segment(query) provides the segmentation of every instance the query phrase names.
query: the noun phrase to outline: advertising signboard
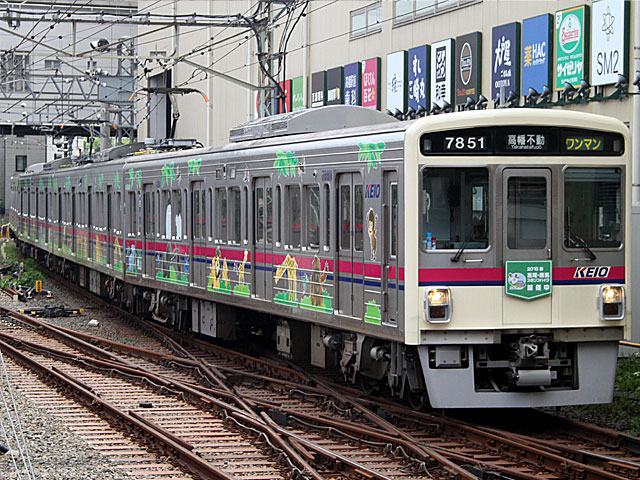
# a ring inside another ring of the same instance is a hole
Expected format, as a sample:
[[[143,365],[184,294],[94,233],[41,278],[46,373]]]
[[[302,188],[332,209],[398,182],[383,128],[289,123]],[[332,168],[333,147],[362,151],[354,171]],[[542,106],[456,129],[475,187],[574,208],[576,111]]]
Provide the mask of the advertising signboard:
[[[411,48],[408,52],[408,75],[407,90],[408,106],[417,111],[421,105],[423,109],[427,110],[427,100],[429,97],[429,83],[430,77],[429,72],[430,68],[429,59],[430,47],[427,45]]]
[[[313,108],[322,106],[326,105],[326,71],[320,71],[312,74],[311,81],[311,107]]]
[[[399,51],[387,55],[387,109],[394,113],[397,109],[402,113],[406,112],[407,96],[406,82],[407,74],[407,51]]]
[[[377,57],[362,61],[362,98],[361,105],[366,107],[380,110],[380,90],[381,60],[378,56]]]
[[[349,105],[361,105],[361,62],[356,62],[344,66],[344,86],[343,88],[344,104]]]
[[[281,94],[279,90],[276,90],[276,94],[278,97],[277,109],[277,113],[289,113],[291,110],[291,80],[287,80],[283,82],[279,82],[279,85],[282,90],[284,94],[284,98],[279,97]]]
[[[302,75],[291,80],[291,90],[292,106],[291,110],[296,111],[301,110],[305,108],[304,97],[304,91],[303,86],[304,78]]]
[[[520,22],[513,22],[508,24],[492,27],[492,79],[491,96],[493,100],[499,95],[501,87],[504,87],[504,92],[506,98],[512,91],[519,95],[520,89],[519,75],[520,55]]]
[[[447,39],[431,45],[431,70],[430,75],[431,79],[430,83],[431,91],[430,104],[435,103],[442,108],[444,101],[452,105],[453,89],[453,67],[454,39]]]
[[[479,94],[481,89],[481,66],[482,36],[481,32],[474,32],[456,38],[456,46],[455,87],[455,103],[458,105],[466,103],[467,96],[477,100]]]
[[[629,11],[630,2],[618,0],[600,0],[592,4],[591,66],[592,85],[596,86],[612,84],[616,83],[619,73],[628,77]]]
[[[327,70],[326,74],[327,96],[326,104],[329,105],[343,104],[343,67],[341,66]]]
[[[551,56],[553,52],[553,16],[550,14],[545,14],[526,19],[522,22],[522,79],[521,83],[523,96],[529,94],[529,88],[534,88],[538,93],[542,93],[543,88],[546,84],[551,89],[552,60]]]
[[[579,86],[582,79],[588,79],[588,68],[589,18],[589,7],[585,5],[556,12],[555,22],[556,26],[555,43],[555,90],[562,90],[566,81],[575,87]]]

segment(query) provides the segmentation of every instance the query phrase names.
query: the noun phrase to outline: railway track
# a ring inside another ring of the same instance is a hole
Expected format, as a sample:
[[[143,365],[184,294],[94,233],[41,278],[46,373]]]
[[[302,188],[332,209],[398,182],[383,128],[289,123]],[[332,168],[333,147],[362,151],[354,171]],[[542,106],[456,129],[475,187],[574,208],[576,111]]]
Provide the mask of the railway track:
[[[236,405],[229,416],[252,428],[268,426],[269,430],[291,447],[300,464],[317,466],[320,477],[351,474],[374,478],[414,478],[455,476],[459,478],[492,477],[498,476],[527,480],[550,478],[610,479],[637,478],[640,470],[634,439],[613,439],[614,432],[604,432],[574,422],[572,430],[555,429],[560,437],[550,437],[548,428],[538,435],[470,424],[453,418],[414,412],[396,403],[351,396],[348,390],[276,360],[252,357],[147,324],[141,330],[129,329],[122,335],[135,345],[141,339],[145,348],[111,342],[84,334],[73,333],[86,342],[99,346],[110,361],[128,364],[170,382],[178,382],[185,387]]]

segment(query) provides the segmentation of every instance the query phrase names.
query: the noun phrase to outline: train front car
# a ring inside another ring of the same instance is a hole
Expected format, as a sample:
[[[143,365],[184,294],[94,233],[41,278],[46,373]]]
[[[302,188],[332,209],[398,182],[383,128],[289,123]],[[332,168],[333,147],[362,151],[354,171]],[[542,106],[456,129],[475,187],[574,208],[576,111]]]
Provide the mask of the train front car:
[[[522,407],[604,403],[612,400],[618,344],[630,324],[630,169],[626,127],[619,121],[589,114],[520,109],[466,112],[417,120],[407,131],[405,143],[405,251],[406,343],[417,345],[429,401],[433,407]]]

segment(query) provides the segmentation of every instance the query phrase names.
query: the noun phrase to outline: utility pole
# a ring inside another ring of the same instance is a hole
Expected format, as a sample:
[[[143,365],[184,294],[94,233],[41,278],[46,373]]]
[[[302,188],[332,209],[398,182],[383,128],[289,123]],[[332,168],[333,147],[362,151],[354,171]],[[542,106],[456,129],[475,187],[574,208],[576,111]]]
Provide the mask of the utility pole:
[[[273,64],[272,45],[273,35],[270,28],[271,18],[271,1],[260,0],[259,10],[262,15],[256,22],[257,35],[258,41],[258,60],[264,66],[259,71],[259,98],[258,102],[259,108],[258,113],[260,118],[275,114],[275,103],[271,91],[272,81],[268,74],[273,73]]]

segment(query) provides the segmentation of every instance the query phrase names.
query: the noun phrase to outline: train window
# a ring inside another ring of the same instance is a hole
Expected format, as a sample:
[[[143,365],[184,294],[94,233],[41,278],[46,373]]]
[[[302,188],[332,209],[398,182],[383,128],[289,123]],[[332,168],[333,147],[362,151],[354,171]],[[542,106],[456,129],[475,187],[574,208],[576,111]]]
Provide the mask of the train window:
[[[508,210],[507,227],[507,244],[510,249],[540,249],[545,248],[547,241],[547,180],[543,177],[516,176],[508,178],[507,193],[507,206]]]
[[[423,173],[421,203],[421,245],[426,250],[459,249],[464,243],[466,249],[485,249],[488,245],[488,222],[489,176],[487,168],[424,168]],[[396,219],[392,220],[392,225],[397,225],[397,212]],[[397,184],[396,186],[396,206],[397,202]]]
[[[175,227],[175,239],[181,240],[183,235],[183,221],[182,223],[183,213],[182,211],[183,207],[182,194],[181,190],[174,190],[172,196],[172,206],[173,224]]]
[[[152,235],[151,223],[152,224],[151,220],[152,216],[151,201],[151,192],[145,190],[144,195],[144,213],[145,211],[144,220],[144,231],[145,235]]]
[[[300,186],[287,186],[286,189],[287,213],[288,225],[288,232],[287,245],[294,248],[300,248],[301,244],[301,209]]]
[[[266,187],[266,218],[267,216],[266,225],[266,240],[268,244],[271,244],[273,239],[273,210],[272,191],[272,187]]]
[[[621,243],[623,210],[621,194],[622,184],[622,171],[617,168],[567,168],[564,177],[564,216],[565,220],[564,231],[564,245],[568,248],[596,248],[619,247]]]
[[[317,249],[320,244],[320,195],[318,186],[304,186],[305,218],[305,226],[306,240],[305,244],[308,248]]]
[[[165,213],[164,231],[163,232],[165,238],[170,239],[172,235],[172,224],[171,201],[171,192],[167,190],[162,192],[162,209]]]
[[[324,195],[324,204],[325,226],[325,239],[324,244],[327,251],[330,247],[330,234],[331,230],[330,228],[331,224],[330,205],[330,188],[328,184],[323,185]]]
[[[358,184],[354,186],[354,249],[357,251],[363,251],[363,241],[364,237],[363,234],[364,212],[364,197],[363,186]]]
[[[263,188],[259,187],[260,188],[256,188],[256,227],[255,239],[256,243],[264,243],[264,207]]]
[[[213,191],[210,187],[206,192],[207,198],[206,202],[208,215],[206,216],[206,220],[205,224],[207,225],[207,235],[209,239],[213,238],[213,220],[214,216],[213,214],[214,210],[213,205]]]
[[[240,243],[241,237],[241,211],[241,193],[239,188],[230,188],[231,219],[231,228],[229,241],[236,244]]]
[[[217,188],[215,193],[216,211],[217,222],[216,227],[216,240],[222,242],[227,242],[227,197],[226,188]]]
[[[350,243],[351,225],[351,202],[350,193],[351,187],[348,185],[341,185],[340,190],[340,209],[341,213],[340,224],[340,248],[344,250],[349,250],[351,247]]]
[[[246,244],[248,242],[249,234],[249,228],[248,223],[249,219],[248,208],[248,188],[244,186],[243,191],[243,199],[242,203],[243,209],[242,208],[243,214],[243,239]]]

